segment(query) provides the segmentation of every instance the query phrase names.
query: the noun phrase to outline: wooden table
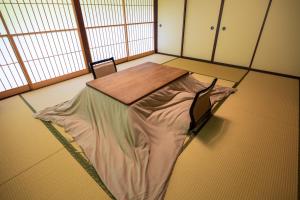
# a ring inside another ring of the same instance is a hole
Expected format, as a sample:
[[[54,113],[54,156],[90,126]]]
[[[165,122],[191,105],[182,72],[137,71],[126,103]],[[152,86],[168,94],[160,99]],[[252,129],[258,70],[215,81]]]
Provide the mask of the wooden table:
[[[87,82],[87,85],[127,105],[129,105],[135,102],[168,84],[173,81],[189,73],[187,71],[175,68],[168,67],[154,63],[148,62],[143,64],[100,78]]]

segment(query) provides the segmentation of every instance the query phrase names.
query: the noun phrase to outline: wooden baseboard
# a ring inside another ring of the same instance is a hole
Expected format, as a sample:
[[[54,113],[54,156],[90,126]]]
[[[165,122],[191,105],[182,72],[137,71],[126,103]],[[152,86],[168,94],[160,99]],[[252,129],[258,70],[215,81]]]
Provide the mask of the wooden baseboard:
[[[26,85],[19,87],[8,90],[1,92],[0,93],[0,100],[5,98],[10,97],[14,95],[16,95],[23,92],[29,91],[30,89],[29,85]]]
[[[58,77],[50,79],[40,82],[32,84],[32,89],[37,89],[54,84],[60,82],[74,78],[89,73],[88,69],[85,69],[71,73]]]
[[[116,64],[120,64],[123,63],[137,59],[147,56],[151,55],[155,53],[154,49],[153,51],[146,52],[132,56],[131,56],[127,58],[123,58],[116,60],[115,61]]]
[[[256,69],[243,66],[235,65],[224,63],[218,62],[214,62],[207,60],[195,58],[183,56],[181,56],[169,54],[158,52],[155,53],[165,55],[171,56],[175,56],[174,57],[186,59],[198,61],[203,62],[214,64],[220,65],[226,67],[230,67],[240,69],[252,71],[268,74],[273,75],[284,77],[295,79],[300,79],[300,77],[292,75],[280,73],[268,71]]]
[[[155,53],[154,49],[153,51],[146,52],[132,56],[130,56],[128,57],[128,61],[129,61],[141,58],[147,56],[151,55]]]

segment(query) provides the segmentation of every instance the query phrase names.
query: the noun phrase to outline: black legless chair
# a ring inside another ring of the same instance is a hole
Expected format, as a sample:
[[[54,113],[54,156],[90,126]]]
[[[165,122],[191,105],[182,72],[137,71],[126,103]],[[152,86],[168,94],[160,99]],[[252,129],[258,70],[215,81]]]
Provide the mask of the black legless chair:
[[[117,70],[115,62],[113,57],[110,58],[101,60],[94,62],[93,62],[89,64],[93,74],[94,79],[96,79],[113,73],[117,72]]]
[[[189,131],[190,131],[195,134],[199,132],[199,131],[202,127],[208,120],[212,114],[211,115],[211,111],[212,105],[210,99],[210,94],[217,81],[216,77],[211,84],[206,88],[196,93],[196,95],[193,101],[189,112],[191,120]]]

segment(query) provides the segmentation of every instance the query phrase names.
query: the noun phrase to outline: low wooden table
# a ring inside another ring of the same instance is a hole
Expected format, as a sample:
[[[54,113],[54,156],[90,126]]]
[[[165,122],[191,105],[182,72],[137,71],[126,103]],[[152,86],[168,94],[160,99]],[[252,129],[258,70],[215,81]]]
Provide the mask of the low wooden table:
[[[187,71],[175,68],[168,67],[154,63],[148,62],[143,64],[100,78],[87,82],[87,85],[127,105],[129,105],[135,102],[168,84],[173,81],[189,73]]]

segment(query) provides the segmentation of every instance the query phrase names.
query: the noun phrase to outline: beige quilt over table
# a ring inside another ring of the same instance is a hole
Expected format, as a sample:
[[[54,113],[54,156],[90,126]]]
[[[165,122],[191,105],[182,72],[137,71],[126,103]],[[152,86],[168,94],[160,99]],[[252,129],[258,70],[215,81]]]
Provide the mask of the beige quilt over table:
[[[88,158],[107,187],[116,198],[120,200],[156,200],[163,199],[167,187],[167,183],[173,167],[180,152],[190,124],[189,110],[196,92],[205,88],[209,85],[202,83],[187,75],[151,94],[130,106],[125,105],[91,88],[87,87],[71,100],[43,110],[35,114],[35,117],[42,120],[53,122],[61,126],[74,137],[75,141],[81,146]],[[233,88],[217,87],[214,90],[211,97],[212,104],[220,100],[234,92]]]

